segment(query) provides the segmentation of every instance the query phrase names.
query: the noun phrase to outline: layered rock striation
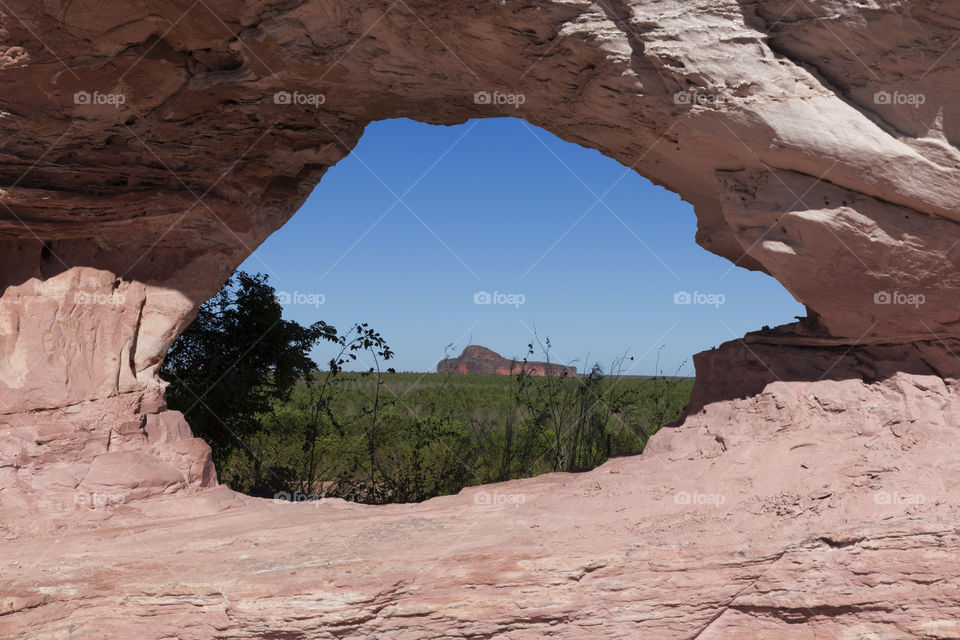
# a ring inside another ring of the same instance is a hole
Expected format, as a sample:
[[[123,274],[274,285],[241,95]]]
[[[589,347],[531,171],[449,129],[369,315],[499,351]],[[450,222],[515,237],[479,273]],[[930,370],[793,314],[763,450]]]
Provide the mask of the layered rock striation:
[[[224,488],[128,504],[85,504],[80,512],[99,515],[102,521],[4,542],[0,635],[15,638],[349,638],[354,639],[543,638],[771,639],[952,638],[960,629],[960,512],[960,447],[956,447],[960,400],[954,387],[960,368],[950,352],[960,344],[925,344],[918,349],[931,368],[901,371],[907,347],[858,347],[847,353],[812,347],[756,346],[737,341],[697,357],[699,374],[731,373],[729,389],[699,387],[684,426],[655,434],[643,456],[617,458],[586,474],[555,474],[470,489],[420,504],[367,507],[333,499],[292,503],[240,497]],[[867,384],[862,371],[876,372]]]
[[[722,0],[473,2],[428,0],[270,3],[257,0],[147,1],[103,8],[102,2],[10,0],[0,7],[0,533],[4,534],[0,633],[13,637],[346,637],[365,638],[532,637],[785,638],[957,638],[956,479],[960,256],[959,50],[955,45],[960,3],[919,0]],[[439,125],[516,115],[569,141],[598,150],[692,202],[698,218],[697,243],[737,265],[771,274],[810,310],[797,325],[753,334],[698,357],[696,397],[681,427],[655,435],[642,458],[617,460],[590,474],[535,479],[413,506],[370,509],[343,505],[274,505],[237,496],[217,484],[207,448],[165,404],[156,372],[169,345],[240,262],[293,214],[326,171],[349,153],[370,121],[401,116]]]

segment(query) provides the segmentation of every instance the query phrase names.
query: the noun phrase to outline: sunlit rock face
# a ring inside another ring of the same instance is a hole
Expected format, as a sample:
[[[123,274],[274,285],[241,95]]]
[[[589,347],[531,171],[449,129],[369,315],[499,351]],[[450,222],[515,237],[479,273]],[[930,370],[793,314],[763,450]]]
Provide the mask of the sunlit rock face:
[[[955,469],[960,234],[956,25],[960,2],[732,0],[469,2],[219,2],[62,3],[13,0],[0,4],[0,488],[1,532],[9,539],[0,630],[19,637],[168,637],[187,627],[192,637],[520,638],[645,637],[672,638],[957,637]],[[217,484],[207,448],[165,404],[156,371],[169,345],[238,264],[291,216],[326,170],[350,152],[370,121],[401,116],[441,125],[511,115],[603,153],[686,198],[697,210],[699,244],[741,266],[770,273],[811,311],[791,327],[761,331],[699,357],[696,398],[682,426],[655,436],[646,455],[586,474],[518,482],[527,501],[475,502],[474,491],[415,507],[364,509],[334,503],[284,508],[238,497]],[[296,533],[297,548],[267,547],[282,531]],[[145,521],[166,527],[161,537],[143,528]],[[69,544],[53,544],[57,532],[71,532]],[[107,554],[101,536],[120,537]],[[375,540],[356,549],[339,540]]]

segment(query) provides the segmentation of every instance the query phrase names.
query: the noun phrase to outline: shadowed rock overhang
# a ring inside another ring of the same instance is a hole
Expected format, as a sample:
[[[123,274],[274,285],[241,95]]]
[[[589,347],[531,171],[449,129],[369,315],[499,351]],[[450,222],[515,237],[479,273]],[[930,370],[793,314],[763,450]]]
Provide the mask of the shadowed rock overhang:
[[[8,1],[0,4],[0,496],[5,583],[0,632],[13,637],[539,638],[626,637],[682,638],[957,637],[958,415],[960,208],[958,1],[724,0],[473,2],[313,0],[275,3],[243,0],[121,3]],[[491,489],[525,496],[523,503],[474,500],[473,490],[422,505],[372,509],[336,503],[314,506],[270,505],[219,488],[207,449],[178,413],[167,410],[156,371],[169,346],[240,262],[292,215],[328,169],[348,154],[372,120],[403,117],[440,125],[512,115],[609,156],[694,204],[698,243],[738,266],[767,272],[810,310],[796,325],[755,333],[697,357],[698,386],[683,426],[655,435],[643,457],[615,461],[583,476],[555,475]],[[118,496],[106,508],[77,503],[77,496]],[[296,548],[260,544],[287,535]]]

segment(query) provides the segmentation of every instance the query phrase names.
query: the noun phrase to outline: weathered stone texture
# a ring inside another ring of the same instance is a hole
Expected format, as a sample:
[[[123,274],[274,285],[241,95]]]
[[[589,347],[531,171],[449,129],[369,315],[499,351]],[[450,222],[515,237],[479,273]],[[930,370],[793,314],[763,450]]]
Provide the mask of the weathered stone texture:
[[[774,0],[296,1],[225,0],[125,2],[8,0],[0,4],[0,528],[0,636],[26,638],[153,637],[416,638],[960,638],[957,495],[960,212],[959,2],[919,0]],[[569,141],[594,148],[684,197],[696,207],[699,244],[741,266],[770,273],[810,309],[810,317],[791,327],[759,332],[698,357],[695,400],[682,426],[657,434],[642,457],[615,460],[588,474],[533,479],[409,506],[276,505],[239,496],[217,485],[208,450],[164,404],[156,370],[171,343],[242,259],[292,215],[327,169],[348,154],[371,121],[399,116],[442,125],[502,115],[519,116]],[[498,104],[497,92],[524,96],[521,108]]]

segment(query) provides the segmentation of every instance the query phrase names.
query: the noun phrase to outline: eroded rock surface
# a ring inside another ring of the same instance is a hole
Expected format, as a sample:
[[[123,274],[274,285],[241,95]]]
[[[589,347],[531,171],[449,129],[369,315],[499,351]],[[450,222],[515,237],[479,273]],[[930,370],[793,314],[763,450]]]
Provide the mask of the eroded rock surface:
[[[656,433],[643,456],[619,458],[585,474],[558,474],[471,489],[416,505],[369,507],[334,500],[292,503],[245,498],[221,488],[191,496],[156,497],[131,503],[77,506],[80,514],[100,515],[99,530],[79,527],[3,543],[0,636],[16,638],[349,638],[354,639],[545,638],[770,639],[955,638],[960,632],[960,452],[958,433],[957,343],[919,345],[926,369],[900,371],[906,347],[860,347],[845,353],[817,347],[791,347],[790,359],[780,359],[786,347],[735,342],[697,357],[699,373],[735,372],[730,388],[763,389],[746,397],[698,387],[692,414],[681,427]],[[832,367],[821,381],[806,379],[825,365]]]
[[[270,3],[247,0],[118,3],[11,0],[0,4],[0,504],[4,537],[0,629],[13,637],[553,637],[957,638],[956,381],[960,161],[958,1],[718,0],[475,2],[414,0]],[[600,150],[695,204],[699,244],[737,264],[774,275],[811,313],[792,327],[763,331],[699,357],[696,399],[682,427],[658,435],[642,458],[613,461],[591,474],[535,479],[495,489],[528,498],[521,504],[474,505],[475,490],[417,506],[368,509],[340,504],[279,506],[241,498],[217,486],[208,450],[164,404],[156,371],[167,348],[239,262],[291,216],[326,170],[350,152],[370,121],[397,116],[443,125],[502,115],[519,116],[567,140]]]

